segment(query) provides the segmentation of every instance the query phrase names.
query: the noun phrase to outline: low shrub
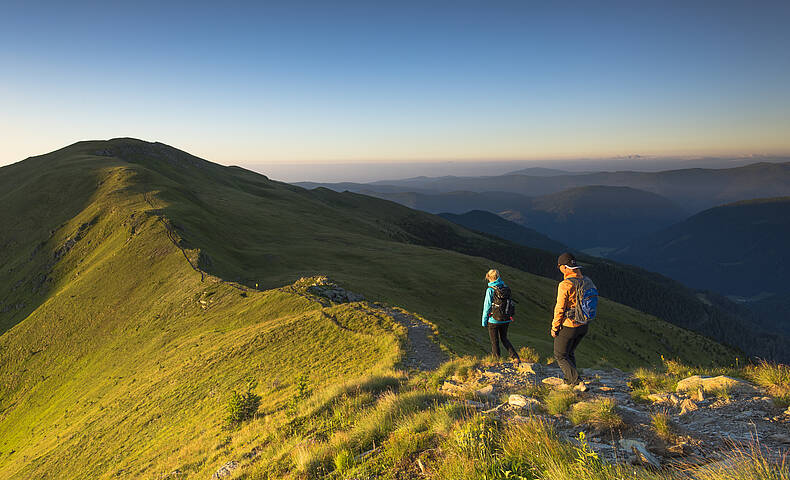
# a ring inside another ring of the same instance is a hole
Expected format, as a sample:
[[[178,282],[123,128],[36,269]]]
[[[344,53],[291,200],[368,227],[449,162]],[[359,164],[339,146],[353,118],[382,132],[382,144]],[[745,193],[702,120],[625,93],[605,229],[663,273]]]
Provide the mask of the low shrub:
[[[252,381],[247,384],[246,392],[240,393],[235,390],[232,392],[226,407],[227,414],[226,419],[226,425],[231,427],[253,418],[257,412],[261,401],[261,397],[253,392],[254,388],[257,386],[257,382]]]

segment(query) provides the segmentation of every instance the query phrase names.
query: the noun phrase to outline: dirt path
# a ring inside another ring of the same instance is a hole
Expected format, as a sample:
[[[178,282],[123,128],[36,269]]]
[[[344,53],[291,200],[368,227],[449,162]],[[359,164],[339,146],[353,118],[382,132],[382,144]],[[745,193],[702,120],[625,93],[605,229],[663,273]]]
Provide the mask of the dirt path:
[[[399,323],[408,329],[407,335],[406,356],[403,362],[404,366],[408,369],[416,369],[422,371],[437,369],[436,368],[448,359],[444,351],[432,340],[433,332],[431,326],[427,324],[418,318],[406,311],[395,307],[387,307],[383,310]]]

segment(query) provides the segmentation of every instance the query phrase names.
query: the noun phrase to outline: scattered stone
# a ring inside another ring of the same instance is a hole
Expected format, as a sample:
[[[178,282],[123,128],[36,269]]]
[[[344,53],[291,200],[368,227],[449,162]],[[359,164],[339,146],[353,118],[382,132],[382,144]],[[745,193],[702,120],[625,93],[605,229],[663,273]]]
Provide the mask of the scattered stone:
[[[661,463],[659,459],[655,456],[648,452],[644,446],[638,446],[634,445],[636,446],[632,446],[632,451],[642,463],[650,466],[656,469],[661,469]]]
[[[609,392],[613,391],[613,389],[612,387],[604,386],[600,386],[602,387],[598,387],[598,390],[605,392]]]
[[[661,393],[656,393],[652,394],[648,394],[647,399],[654,403],[663,404],[671,403],[670,402],[670,398],[669,394]]]
[[[563,379],[562,379],[558,377],[549,377],[542,379],[542,383],[556,388],[566,385]]]
[[[523,408],[529,406],[539,405],[541,403],[536,399],[517,394],[510,394],[508,401],[509,405]]]
[[[631,450],[635,446],[641,446],[641,448],[646,448],[646,444],[642,441],[630,439],[620,439],[618,443],[619,443],[620,447],[626,450]]]
[[[745,382],[726,376],[706,377],[695,375],[681,380],[677,385],[676,392],[681,393],[694,391],[701,388],[704,393],[712,393],[716,391],[726,390],[731,391],[753,391],[755,388]]]
[[[442,384],[441,391],[451,394],[457,394],[466,391],[466,390],[463,386],[456,383],[451,380],[447,380]]]
[[[680,414],[682,416],[690,412],[697,411],[699,408],[695,402],[688,398],[683,400],[680,404],[681,411]]]
[[[212,480],[225,478],[231,475],[233,470],[237,469],[239,466],[238,462],[234,461],[230,461],[224,465],[212,475]]]
[[[767,437],[769,440],[785,444],[790,444],[790,436],[786,433],[776,433]]]
[[[518,365],[518,369],[520,372],[532,375],[538,375],[541,370],[540,365],[535,363],[522,362]]]
[[[494,389],[492,385],[487,385],[475,391],[477,392],[475,393],[481,396],[488,396],[493,394]]]
[[[589,389],[587,386],[584,382],[580,382],[580,383],[574,386],[573,389],[573,390],[581,392],[585,392],[589,390]]]
[[[699,387],[698,387],[695,395],[693,399],[698,402],[701,402],[705,400],[704,390],[701,386]]]

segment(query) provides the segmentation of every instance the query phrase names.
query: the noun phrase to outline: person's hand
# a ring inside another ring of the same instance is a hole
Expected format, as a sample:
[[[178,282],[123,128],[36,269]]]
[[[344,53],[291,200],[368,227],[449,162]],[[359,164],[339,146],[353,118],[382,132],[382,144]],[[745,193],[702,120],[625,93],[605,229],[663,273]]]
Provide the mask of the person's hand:
[[[559,332],[552,327],[550,329],[550,335],[553,337],[551,338],[556,338]]]

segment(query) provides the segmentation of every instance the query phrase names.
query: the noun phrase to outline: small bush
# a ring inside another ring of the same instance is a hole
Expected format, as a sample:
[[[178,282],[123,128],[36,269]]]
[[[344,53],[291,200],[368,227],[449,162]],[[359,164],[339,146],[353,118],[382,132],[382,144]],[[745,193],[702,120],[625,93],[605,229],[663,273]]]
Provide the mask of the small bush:
[[[296,387],[296,391],[288,402],[287,412],[289,416],[294,417],[296,414],[299,403],[310,396],[309,378],[305,372],[297,378]]]
[[[550,414],[554,415],[566,413],[570,406],[578,401],[576,394],[572,391],[566,390],[553,390],[544,399],[546,411]]]
[[[568,417],[574,425],[587,424],[598,428],[602,428],[614,429],[622,426],[623,422],[621,418],[616,412],[616,405],[614,400],[610,398],[604,398],[586,402],[575,403],[570,410]]]
[[[532,363],[539,363],[540,359],[540,355],[538,354],[536,350],[531,347],[527,346],[523,346],[518,351],[521,361]]]
[[[234,390],[229,399],[226,407],[227,413],[226,422],[227,426],[234,426],[240,423],[253,418],[257,411],[260,405],[261,397],[253,392],[254,388],[257,386],[257,382],[251,381],[247,386],[246,392],[240,393]]]

